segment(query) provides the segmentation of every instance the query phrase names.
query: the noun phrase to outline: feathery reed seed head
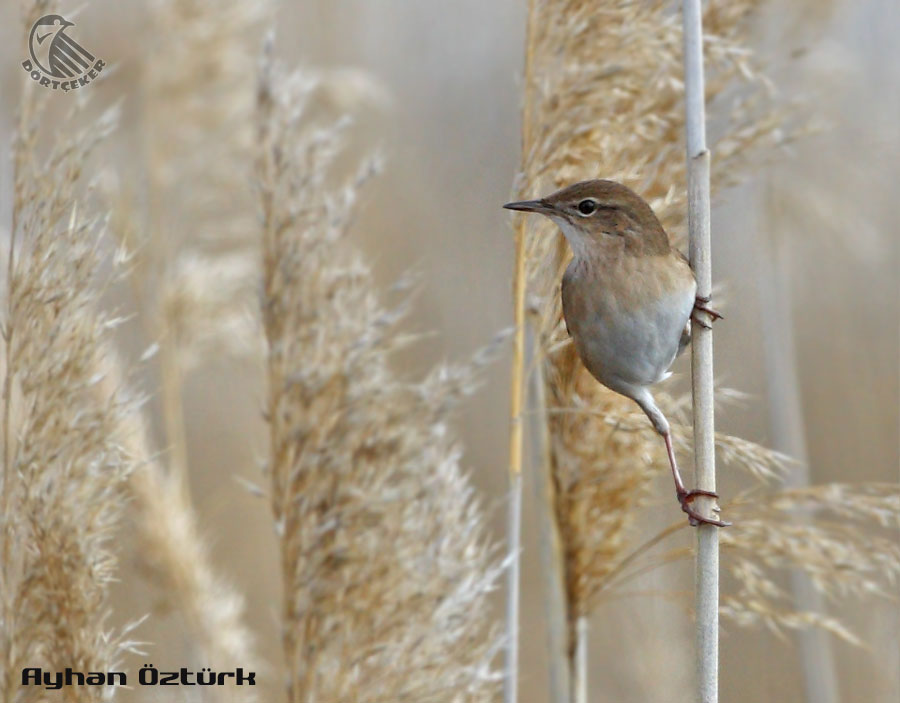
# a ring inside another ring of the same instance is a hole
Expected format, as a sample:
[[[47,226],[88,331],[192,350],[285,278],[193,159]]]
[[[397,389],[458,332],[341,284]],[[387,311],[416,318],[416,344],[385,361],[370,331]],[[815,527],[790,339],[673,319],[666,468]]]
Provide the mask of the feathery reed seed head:
[[[495,650],[487,597],[499,570],[484,534],[482,511],[460,464],[461,449],[448,423],[448,412],[474,388],[480,359],[465,366],[440,366],[420,382],[405,381],[390,368],[390,353],[403,338],[396,327],[404,312],[381,307],[369,268],[347,240],[361,186],[378,168],[369,161],[343,186],[337,165],[345,120],[316,111],[317,77],[305,73],[284,74],[267,55],[263,61],[258,98],[258,186],[262,213],[263,317],[269,349],[267,418],[270,428],[270,495],[281,552],[283,596],[282,628],[290,701],[491,701],[496,682],[489,663]]]
[[[3,470],[0,492],[0,695],[4,700],[35,701],[43,698],[41,687],[20,688],[21,670],[26,666],[62,671],[66,666],[81,671],[112,670],[122,653],[134,645],[108,627],[108,590],[115,577],[116,558],[110,542],[126,500],[124,485],[133,467],[133,459],[115,439],[115,426],[136,411],[136,401],[119,386],[105,387],[103,369],[109,352],[106,343],[118,321],[101,310],[100,299],[106,282],[101,274],[107,263],[103,245],[106,217],[93,196],[84,169],[95,146],[112,131],[118,116],[112,109],[86,129],[69,129],[54,140],[47,138],[42,103],[26,87],[13,149],[14,178],[13,217],[6,272],[6,311],[3,324],[4,358]],[[113,692],[95,688],[84,692],[82,700],[108,700]],[[82,113],[76,105],[67,124],[80,125]]]

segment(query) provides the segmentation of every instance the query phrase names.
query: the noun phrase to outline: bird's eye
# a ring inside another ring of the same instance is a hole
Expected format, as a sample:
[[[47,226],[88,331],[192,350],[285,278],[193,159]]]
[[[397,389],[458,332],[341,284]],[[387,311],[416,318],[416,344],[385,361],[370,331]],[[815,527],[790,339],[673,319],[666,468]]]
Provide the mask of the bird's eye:
[[[594,213],[597,209],[597,204],[595,200],[589,199],[585,199],[580,202],[577,206],[579,213],[584,216],[588,216]]]

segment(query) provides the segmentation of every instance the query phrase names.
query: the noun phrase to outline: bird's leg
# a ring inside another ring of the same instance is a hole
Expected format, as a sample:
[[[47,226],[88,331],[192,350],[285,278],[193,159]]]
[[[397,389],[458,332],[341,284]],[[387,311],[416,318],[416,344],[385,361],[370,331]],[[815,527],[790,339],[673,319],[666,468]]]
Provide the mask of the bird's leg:
[[[699,325],[707,329],[711,329],[711,325],[701,318],[697,317],[695,313],[699,311],[707,313],[713,322],[720,319],[723,319],[723,315],[713,308],[709,307],[710,298],[703,296],[696,296],[694,305],[691,316]]]
[[[658,407],[649,391],[646,387],[638,388],[625,388],[646,414],[657,432],[664,438],[670,465],[676,489],[676,494],[683,511],[688,515],[691,526],[696,526],[702,523],[714,525],[721,527],[729,526],[730,523],[706,517],[695,510],[691,504],[696,497],[703,496],[719,498],[715,492],[700,490],[687,490],[680,476],[677,466],[669,424],[662,412]]]
[[[681,478],[677,466],[670,431],[663,433],[670,465],[676,489],[676,496],[684,512],[688,515],[690,524],[696,526],[702,523],[714,525],[720,527],[728,526],[732,523],[705,517],[694,509],[691,504],[694,499],[699,496],[705,496],[718,499],[718,494],[714,492],[696,489],[688,491]]]

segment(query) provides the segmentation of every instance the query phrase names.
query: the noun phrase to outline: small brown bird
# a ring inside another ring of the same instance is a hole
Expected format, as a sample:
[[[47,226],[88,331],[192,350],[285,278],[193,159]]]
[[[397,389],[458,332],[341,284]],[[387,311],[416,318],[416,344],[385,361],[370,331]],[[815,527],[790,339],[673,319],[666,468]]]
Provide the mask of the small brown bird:
[[[697,496],[719,497],[713,492],[685,489],[676,464],[669,424],[655,402],[648,387],[670,375],[669,367],[690,341],[690,321],[692,317],[705,327],[710,326],[696,311],[707,313],[712,321],[722,316],[708,306],[709,300],[696,298],[696,279],[687,259],[670,244],[669,238],[649,205],[631,189],[611,180],[594,180],[575,183],[543,199],[508,203],[503,208],[543,214],[557,224],[568,241],[574,256],[562,279],[562,306],[567,329],[586,368],[601,384],[637,402],[664,439],[680,505],[694,526],[702,522],[723,527],[730,523],[704,517],[691,506]]]

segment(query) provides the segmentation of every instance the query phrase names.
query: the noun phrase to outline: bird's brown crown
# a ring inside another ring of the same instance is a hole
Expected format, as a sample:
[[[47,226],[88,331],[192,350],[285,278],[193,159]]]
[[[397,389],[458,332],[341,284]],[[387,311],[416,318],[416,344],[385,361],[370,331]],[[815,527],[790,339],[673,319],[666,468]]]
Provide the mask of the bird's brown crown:
[[[669,250],[668,238],[658,219],[647,202],[631,189],[620,183],[609,180],[591,180],[579,182],[564,188],[543,199],[556,215],[564,217],[574,226],[586,230],[600,230],[623,235],[631,235],[632,244],[648,253],[656,251],[663,253]]]

